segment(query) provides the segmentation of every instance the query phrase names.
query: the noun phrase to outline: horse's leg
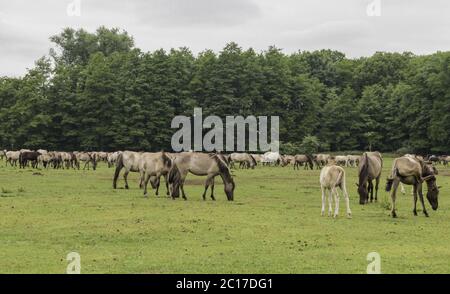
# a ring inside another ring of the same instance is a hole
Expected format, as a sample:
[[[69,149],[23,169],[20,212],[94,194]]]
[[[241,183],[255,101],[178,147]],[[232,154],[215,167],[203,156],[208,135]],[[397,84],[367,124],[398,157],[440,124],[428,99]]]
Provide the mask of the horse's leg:
[[[214,196],[214,186],[215,182],[214,181],[214,176],[211,180],[211,186],[210,184],[211,188],[211,199],[215,201],[216,200]]]
[[[144,197],[147,198],[148,198],[147,190],[147,186],[150,178],[150,174],[146,173],[144,175],[143,185],[144,187]]]
[[[372,180],[368,180],[368,193],[370,193],[370,201],[372,204],[373,200],[373,185]]]
[[[396,198],[396,192],[399,184],[399,180],[395,178],[393,181],[391,193],[392,206],[391,210],[391,214],[393,218],[397,217],[396,213],[395,209],[396,210],[395,204]]]
[[[159,194],[160,180],[161,174],[158,173],[156,176],[155,184],[156,186],[156,196],[160,195]]]
[[[124,176],[125,185],[125,189],[129,189],[129,187],[128,183],[127,178],[129,172],[130,171],[125,169],[124,175],[123,178]]]
[[[168,174],[167,172],[164,176],[165,183],[166,187],[166,196],[169,196],[170,195],[169,188],[168,178]]]
[[[338,216],[339,210],[339,204],[340,196],[336,187],[334,187],[333,190],[335,205],[335,207],[334,216],[332,217],[336,218]]]
[[[324,216],[325,212],[325,204],[326,200],[325,189],[321,184],[322,200],[322,205],[321,212],[321,216]]]
[[[184,181],[183,184],[180,185],[180,189],[182,193],[182,197],[184,200],[188,200],[187,199],[184,189]]]
[[[186,170],[186,174],[183,176],[181,176],[180,183],[180,189],[182,194],[182,198],[185,200],[187,200],[187,199],[184,189],[184,185],[186,177],[188,172]]]
[[[144,171],[140,169],[139,172],[140,176],[139,183],[139,188],[142,189],[143,187],[143,186],[145,179],[144,180],[145,175]]]
[[[426,210],[424,201],[423,197],[422,188],[422,183],[420,181],[416,181],[418,182],[417,184],[417,188],[420,199],[420,200],[423,210],[424,215],[427,217],[429,216]]]
[[[417,186],[415,183],[413,186],[413,205],[414,203],[413,213],[416,217],[417,215],[417,198],[418,200],[417,192]]]
[[[346,205],[347,218],[351,218],[351,211],[349,201],[349,196],[346,188],[345,183],[344,183],[340,185],[340,187],[343,193],[345,199]]]
[[[379,187],[380,177],[378,177],[376,178],[375,189],[375,202],[377,202],[378,189]]]
[[[332,193],[332,189],[329,189],[329,198],[328,196],[329,207],[328,216],[331,216],[332,214],[332,197],[333,197]]]
[[[209,183],[210,177],[207,177],[206,181],[205,182],[205,186],[204,191],[202,197],[204,201],[206,200],[206,196],[207,190],[209,186]]]

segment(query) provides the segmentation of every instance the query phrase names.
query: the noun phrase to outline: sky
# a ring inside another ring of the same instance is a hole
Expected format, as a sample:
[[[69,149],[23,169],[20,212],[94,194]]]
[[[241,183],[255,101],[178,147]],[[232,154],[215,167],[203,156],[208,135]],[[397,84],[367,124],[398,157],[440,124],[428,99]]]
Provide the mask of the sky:
[[[304,50],[334,49],[343,52],[349,57],[369,56],[378,51],[401,52],[408,51],[418,54],[428,54],[438,51],[450,51],[450,0],[241,0],[37,0],[0,0],[0,76],[20,76],[33,66],[35,60],[47,54],[52,45],[48,37],[60,33],[64,27],[83,28],[92,32],[102,25],[124,29],[134,37],[135,45],[145,51],[183,47],[189,47],[195,54],[209,48],[218,52],[229,42],[234,41],[245,49],[251,47],[260,52],[273,45],[288,53]]]

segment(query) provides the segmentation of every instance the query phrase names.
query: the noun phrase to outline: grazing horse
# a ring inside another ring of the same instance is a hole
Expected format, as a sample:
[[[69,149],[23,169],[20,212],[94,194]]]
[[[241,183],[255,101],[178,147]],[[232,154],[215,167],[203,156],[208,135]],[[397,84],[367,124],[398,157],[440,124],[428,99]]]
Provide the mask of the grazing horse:
[[[147,186],[150,179],[151,181],[152,187],[156,189],[156,195],[158,196],[160,181],[161,176],[167,175],[170,170],[172,163],[172,161],[170,157],[162,151],[163,152],[151,153],[143,153],[141,156],[140,164],[141,182],[144,186],[144,197],[148,197],[147,194]],[[168,188],[167,178],[166,180],[166,187]]]
[[[346,187],[345,178],[345,170],[341,167],[334,164],[329,164],[324,167],[321,171],[320,176],[320,182],[322,194],[322,205],[321,214],[323,217],[325,212],[326,196],[327,189],[329,193],[328,201],[329,207],[328,216],[331,216],[332,212],[332,199],[334,194],[335,209],[333,217],[337,218],[339,211],[339,199],[340,197],[337,188],[338,187],[340,188],[345,198],[347,212],[347,216],[351,219],[351,212],[349,202],[349,198]]]
[[[255,159],[254,158],[254,157],[247,153],[233,153],[230,155],[231,165],[233,167],[234,167],[234,163],[237,162],[239,162],[239,167],[242,168],[249,168],[254,169],[257,164]]]
[[[360,156],[354,155],[349,155],[347,156],[348,158],[348,166],[353,167],[357,167],[359,164],[360,160]]]
[[[318,154],[314,156],[314,159],[316,163],[317,167],[318,170],[327,164],[329,159],[330,159],[330,155],[328,154]]]
[[[427,183],[427,198],[433,210],[437,210],[438,206],[438,200],[439,188],[436,184],[436,176],[438,173],[435,167],[430,163],[416,158],[404,156],[394,160],[390,177],[387,180],[386,191],[391,192],[392,207],[391,212],[392,217],[396,218],[396,191],[400,183],[411,185],[413,186],[414,204],[413,214],[417,217],[417,211],[416,207],[417,201],[417,193],[419,195],[423,210],[424,215],[427,217],[429,216],[426,210],[422,190],[423,181]]]
[[[224,161],[216,154],[209,154],[193,152],[184,152],[176,155],[173,161],[173,164],[168,176],[172,199],[179,197],[180,189],[184,200],[187,200],[184,190],[184,184],[186,177],[189,172],[198,176],[207,176],[205,183],[205,189],[202,196],[204,201],[206,199],[206,193],[209,186],[211,186],[211,199],[215,201],[214,192],[214,178],[219,175],[222,179],[224,184],[224,190],[229,202],[234,200],[234,191],[235,185],[230,170]]]
[[[272,152],[271,151],[264,153],[262,156],[261,161],[263,165],[269,165],[273,164],[278,165],[283,163],[283,161],[279,152]]]
[[[117,180],[119,176],[121,169],[124,167],[125,171],[123,176],[125,181],[125,188],[129,190],[129,187],[127,179],[129,172],[140,172],[140,163],[142,154],[138,152],[128,151],[124,151],[118,155],[116,164],[116,168],[113,181],[113,188],[116,189],[117,187]],[[142,186],[142,174],[140,178],[141,179],[140,186]]]
[[[294,156],[294,164],[293,166],[294,170],[297,169],[299,169],[299,166],[303,166],[304,164],[304,169],[307,169],[309,164],[309,167],[312,171],[314,167],[313,160],[312,156],[308,155],[301,155],[299,154]]]
[[[85,170],[87,166],[88,170],[89,170],[89,166],[91,162],[92,164],[93,170],[96,170],[97,162],[94,155],[89,154],[91,153],[82,152],[78,152],[76,153],[74,152],[76,158],[77,162],[76,164],[78,169],[80,169],[80,162],[84,162],[84,165],[83,170]],[[67,158],[70,160],[71,158],[72,157]]]
[[[17,161],[18,163],[20,155],[20,151],[10,151],[6,152],[6,167],[8,163],[12,166],[17,166]]]
[[[254,154],[250,154],[255,160],[258,166],[258,163],[261,163],[262,155],[260,154],[256,154],[252,153]]]
[[[0,150],[0,160],[4,160],[2,159],[7,157],[6,156],[7,150]]]
[[[38,163],[38,158],[41,154],[39,152],[31,151],[23,151],[25,152],[21,152],[19,158],[19,167],[21,168],[25,168],[28,164],[28,162],[31,162],[32,166],[32,168],[36,168]]]
[[[357,184],[358,190],[360,197],[360,204],[363,205],[369,202],[369,193],[370,195],[370,202],[373,202],[374,197],[373,196],[374,189],[372,181],[375,180],[375,201],[377,201],[377,196],[381,173],[383,165],[383,160],[381,154],[378,152],[366,152],[362,155],[359,167],[359,183]]]
[[[342,166],[347,167],[348,165],[348,156],[335,156],[335,160],[336,164]]]
[[[117,160],[119,155],[121,152],[119,151],[117,152],[109,153],[107,157],[108,168],[113,167],[115,164]]]

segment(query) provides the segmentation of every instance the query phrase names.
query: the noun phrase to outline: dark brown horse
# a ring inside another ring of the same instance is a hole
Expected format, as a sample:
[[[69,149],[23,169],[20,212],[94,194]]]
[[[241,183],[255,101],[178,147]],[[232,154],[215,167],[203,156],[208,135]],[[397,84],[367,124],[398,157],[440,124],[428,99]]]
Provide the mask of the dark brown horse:
[[[382,157],[379,152],[366,152],[362,155],[359,167],[359,175],[358,192],[360,196],[360,204],[364,204],[368,203],[370,193],[370,202],[373,202],[374,197],[373,196],[374,189],[372,181],[374,180],[376,181],[375,188],[375,201],[377,201],[377,196],[379,184],[383,163]]]
[[[33,168],[36,168],[38,163],[38,158],[41,154],[41,153],[33,151],[24,151],[26,152],[21,152],[19,158],[19,164],[20,168],[25,168],[28,164],[30,161]]]

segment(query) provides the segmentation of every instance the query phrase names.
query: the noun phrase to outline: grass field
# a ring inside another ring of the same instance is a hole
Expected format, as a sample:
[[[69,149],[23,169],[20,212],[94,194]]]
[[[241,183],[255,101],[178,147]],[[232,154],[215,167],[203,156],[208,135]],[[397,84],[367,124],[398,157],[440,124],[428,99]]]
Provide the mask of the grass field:
[[[201,199],[203,179],[189,175],[186,190],[188,201],[169,199],[165,197],[156,198],[152,191],[150,199],[144,199],[137,185],[137,174],[131,174],[130,189],[112,190],[112,170],[102,164],[97,171],[49,170],[21,170],[4,166],[4,162],[0,162],[0,273],[65,273],[67,265],[66,256],[71,250],[81,254],[81,273],[365,273],[368,262],[365,258],[369,252],[376,251],[381,255],[381,272],[386,273],[450,273],[450,168],[439,167],[438,185],[442,186],[437,211],[432,211],[427,201],[430,218],[425,218],[420,210],[417,217],[413,216],[411,189],[407,186],[407,194],[398,196],[398,219],[389,217],[388,195],[384,190],[385,180],[392,161],[389,157],[385,162],[378,202],[360,207],[355,185],[357,176],[355,168],[347,168],[347,184],[350,194],[353,219],[345,219],[345,204],[341,199],[340,218],[320,217],[321,196],[318,181],[319,171],[293,171],[291,167],[259,167],[254,170],[238,170],[234,172],[236,185],[235,202],[227,202],[221,185],[216,185],[216,202]],[[119,186],[124,187],[121,179]]]

